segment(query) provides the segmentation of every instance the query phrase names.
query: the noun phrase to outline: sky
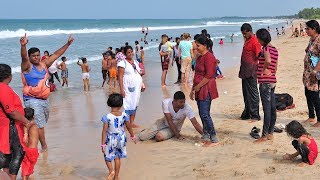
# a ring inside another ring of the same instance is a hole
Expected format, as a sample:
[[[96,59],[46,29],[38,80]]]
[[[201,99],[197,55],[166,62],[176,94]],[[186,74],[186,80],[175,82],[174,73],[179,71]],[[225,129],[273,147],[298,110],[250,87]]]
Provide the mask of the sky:
[[[55,1],[33,0],[28,1],[22,0],[1,0],[0,13],[0,19],[196,19],[209,17],[240,16],[252,17],[263,16],[294,15],[303,8],[320,7],[320,0],[268,0],[264,1],[254,0],[186,0],[182,1],[178,0],[162,0],[158,1],[152,0],[122,0],[118,1],[102,0],[53,0]]]

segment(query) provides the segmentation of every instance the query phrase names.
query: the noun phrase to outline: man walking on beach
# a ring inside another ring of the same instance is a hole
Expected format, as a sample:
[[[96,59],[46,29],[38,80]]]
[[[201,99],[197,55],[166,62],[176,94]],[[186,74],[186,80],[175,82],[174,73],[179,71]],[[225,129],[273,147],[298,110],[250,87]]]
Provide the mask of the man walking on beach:
[[[59,49],[51,56],[45,61],[40,61],[41,58],[39,49],[34,47],[30,48],[27,52],[26,47],[28,40],[26,34],[20,39],[21,49],[21,57],[22,59],[21,68],[23,87],[23,97],[24,103],[26,107],[33,108],[35,112],[35,117],[34,119],[39,129],[39,138],[42,148],[42,152],[47,151],[47,146],[45,138],[45,133],[44,128],[48,120],[49,116],[49,107],[48,98],[50,94],[50,89],[48,83],[49,74],[48,69],[53,63],[57,59],[67,50],[74,40],[72,36],[70,36],[66,44]]]
[[[180,140],[184,139],[180,134],[181,129],[185,119],[188,117],[196,130],[202,135],[203,131],[201,125],[197,121],[194,113],[191,107],[184,102],[186,101],[184,92],[178,91],[174,94],[174,99],[164,99],[162,103],[162,108],[164,115],[164,117],[158,120],[149,128],[141,131],[139,137],[141,141],[149,140],[154,138],[158,142],[166,140],[175,137]]]
[[[255,35],[253,34],[251,25],[245,22],[241,27],[241,31],[245,40],[242,53],[241,60],[241,64],[239,74],[239,76],[242,80],[242,89],[245,107],[241,116],[242,120],[252,119],[253,120],[260,120],[259,109],[259,94],[257,86],[257,79],[256,74],[258,59],[259,54],[261,50],[261,46],[258,41]]]

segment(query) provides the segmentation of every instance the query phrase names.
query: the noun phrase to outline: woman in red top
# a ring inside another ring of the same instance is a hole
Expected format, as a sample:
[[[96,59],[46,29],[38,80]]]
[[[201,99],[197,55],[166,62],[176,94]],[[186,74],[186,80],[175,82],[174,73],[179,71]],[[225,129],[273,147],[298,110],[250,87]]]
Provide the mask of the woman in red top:
[[[196,99],[198,107],[200,117],[202,121],[204,134],[202,138],[205,140],[205,146],[213,146],[218,144],[218,140],[216,134],[213,122],[210,114],[211,102],[214,99],[218,97],[218,95],[215,78],[214,79],[215,70],[216,72],[217,61],[213,54],[208,51],[213,46],[212,42],[206,36],[201,36],[195,40],[197,50],[200,55],[196,60],[195,73],[193,84],[192,92],[190,93],[190,97],[192,100]]]
[[[29,129],[31,124],[24,116],[24,110],[21,101],[19,97],[8,85],[12,79],[11,67],[5,64],[0,64],[0,108],[0,153],[4,153],[4,157],[1,161],[0,164],[5,165],[2,167],[6,173],[10,175],[11,179],[16,179],[20,166],[24,156],[23,146],[25,146],[23,142],[23,127],[25,126]]]

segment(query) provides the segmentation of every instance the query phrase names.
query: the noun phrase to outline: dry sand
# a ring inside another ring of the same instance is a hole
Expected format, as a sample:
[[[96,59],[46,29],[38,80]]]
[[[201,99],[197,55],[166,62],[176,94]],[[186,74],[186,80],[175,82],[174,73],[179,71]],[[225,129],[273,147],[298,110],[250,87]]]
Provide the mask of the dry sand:
[[[181,133],[188,138],[184,141],[178,141],[174,139],[158,143],[153,141],[141,142],[135,145],[130,141],[128,145],[128,158],[122,161],[120,179],[128,180],[179,179],[187,180],[192,179],[305,179],[317,179],[320,174],[319,170],[320,164],[318,159],[313,166],[303,167],[296,167],[300,160],[293,161],[282,161],[282,154],[295,152],[291,145],[291,139],[284,133],[274,134],[274,140],[259,144],[253,144],[254,140],[248,135],[253,125],[262,128],[262,121],[251,123],[239,119],[244,106],[241,88],[241,81],[238,77],[239,66],[227,72],[225,80],[218,80],[219,98],[212,103],[212,115],[221,145],[216,147],[206,148],[195,146],[195,143],[199,142],[199,136],[187,119]],[[49,144],[49,152],[41,155],[34,174],[35,179],[104,179],[107,173],[107,169],[104,163],[102,154],[100,150],[101,124],[99,120],[103,114],[108,112],[106,105],[107,93],[103,90],[98,90],[87,95],[80,95],[70,99],[66,99],[60,102],[52,100],[50,123],[47,127],[47,137]],[[303,121],[307,119],[307,108],[302,81],[304,50],[308,42],[308,38],[290,38],[291,30],[288,30],[287,35],[274,40],[272,44],[279,49],[278,81],[275,93],[290,93],[293,97],[297,108],[277,113],[277,123],[285,124],[292,120]],[[175,91],[179,90],[179,86],[171,86],[166,89],[159,89],[154,92],[144,94],[137,119],[145,119],[144,125],[150,124],[162,115],[161,110],[161,98],[166,97],[171,97]],[[307,129],[320,143],[320,133],[319,128],[314,128],[307,125]],[[187,101],[197,113],[196,102]],[[189,89],[181,89],[188,94]],[[262,107],[259,114],[263,117]]]

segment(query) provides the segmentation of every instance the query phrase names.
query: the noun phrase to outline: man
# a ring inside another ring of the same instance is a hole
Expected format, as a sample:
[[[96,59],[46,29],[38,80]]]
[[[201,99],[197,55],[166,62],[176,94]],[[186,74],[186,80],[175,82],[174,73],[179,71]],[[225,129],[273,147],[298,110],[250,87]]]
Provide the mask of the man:
[[[180,57],[179,48],[180,38],[178,37],[176,37],[176,45],[174,47],[173,56],[177,66],[178,73],[178,77],[177,82],[174,83],[176,84],[180,84],[181,82],[181,70]]]
[[[168,41],[168,36],[165,34],[163,34],[161,38],[162,38],[162,41],[159,46],[159,52],[161,60],[162,71],[161,82],[161,86],[164,87],[166,86],[166,80],[167,72],[169,67],[170,57],[170,49]]]
[[[53,63],[57,59],[67,50],[74,40],[71,34],[66,44],[59,49],[53,54],[44,62],[40,62],[40,50],[34,47],[29,49],[27,52],[26,47],[27,43],[28,45],[28,40],[26,34],[20,39],[21,49],[21,55],[22,61],[21,65],[22,81],[24,86],[23,89],[23,98],[25,106],[35,109],[35,121],[39,129],[39,138],[42,148],[42,152],[47,151],[47,144],[46,144],[44,127],[46,124],[49,117],[49,107],[48,98],[50,94],[50,89],[49,89],[47,80],[49,79],[48,69]]]
[[[239,74],[239,76],[242,80],[242,88],[245,107],[241,117],[242,120],[252,119],[253,120],[260,120],[259,109],[259,94],[257,86],[257,79],[256,74],[258,59],[259,54],[261,50],[261,46],[258,41],[255,35],[253,34],[251,25],[245,22],[241,27],[241,31],[245,40],[242,53],[241,60],[241,64]]]
[[[149,128],[142,131],[139,135],[141,141],[149,140],[154,138],[158,142],[166,140],[174,137],[180,140],[185,139],[181,136],[180,132],[185,119],[188,117],[196,130],[202,135],[203,131],[201,125],[197,121],[195,117],[194,113],[189,105],[185,103],[186,99],[185,100],[185,95],[182,91],[177,91],[174,95],[174,99],[164,99],[162,103],[162,109],[164,114],[163,118],[158,120]]]

